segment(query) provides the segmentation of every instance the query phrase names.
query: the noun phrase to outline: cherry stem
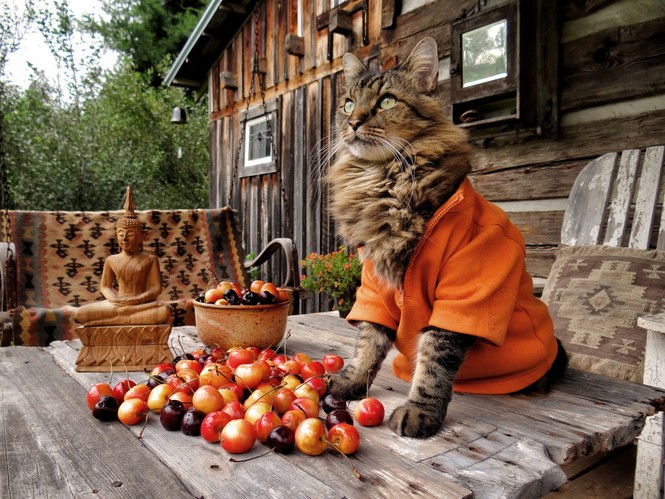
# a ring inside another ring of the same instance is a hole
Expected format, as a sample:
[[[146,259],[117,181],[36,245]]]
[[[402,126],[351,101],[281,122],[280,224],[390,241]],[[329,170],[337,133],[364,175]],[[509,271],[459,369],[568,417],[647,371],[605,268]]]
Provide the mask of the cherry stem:
[[[370,377],[373,372],[373,369],[371,368],[367,371],[366,390],[366,398],[370,397],[369,396],[370,381]]]
[[[289,337],[290,339],[291,334],[291,330],[289,329],[284,336],[275,349],[275,352],[279,351],[279,349],[283,347],[284,349],[284,353],[286,356],[286,342]]]
[[[286,384],[284,383],[279,385],[275,386],[268,390],[259,397],[250,406],[255,404],[259,402],[262,398],[274,391],[277,391],[286,386]],[[272,409],[272,402],[271,405],[271,411]]]
[[[261,454],[247,458],[243,459],[239,459],[231,458],[228,461],[238,463],[250,461],[264,456],[276,450],[275,449],[274,447]]]
[[[148,375],[149,379],[152,379],[159,384],[164,384],[167,382],[162,379],[151,373],[148,369],[144,368],[143,372]]]
[[[362,482],[363,478],[351,461],[351,459],[334,444],[326,438],[324,438],[324,441],[333,449],[343,456],[347,461],[351,467],[353,473],[356,478]]]
[[[126,378],[127,381],[129,379],[128,372],[125,359],[126,359],[126,355],[123,355],[122,360],[125,372]]]
[[[145,418],[144,421],[143,425],[141,429],[137,435],[137,439],[142,439],[143,434],[147,424],[148,418],[148,414],[150,413],[147,413]]]
[[[109,361],[111,369],[110,374],[109,383],[108,383],[112,388],[112,381],[114,373],[113,362],[111,361]]]

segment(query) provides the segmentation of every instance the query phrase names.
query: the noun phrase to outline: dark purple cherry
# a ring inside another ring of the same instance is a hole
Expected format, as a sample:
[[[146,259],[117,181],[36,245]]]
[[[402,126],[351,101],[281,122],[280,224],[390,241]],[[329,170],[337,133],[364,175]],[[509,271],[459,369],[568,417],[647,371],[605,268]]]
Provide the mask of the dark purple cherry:
[[[186,411],[183,403],[177,400],[169,400],[162,408],[160,415],[160,422],[167,431],[175,431],[180,430],[182,420]]]
[[[295,434],[291,429],[285,426],[278,426],[271,431],[268,436],[266,442],[268,446],[274,448],[276,452],[284,454],[290,453],[293,450],[295,442]]]
[[[335,425],[341,423],[347,423],[352,425],[354,424],[353,419],[351,415],[347,409],[335,409],[328,414],[326,418],[325,423],[327,430],[329,430]]]
[[[197,410],[192,407],[187,410],[184,415],[182,419],[181,426],[181,431],[186,435],[192,436],[196,436],[200,435],[201,424],[206,414],[201,411]]]
[[[117,414],[119,405],[115,398],[111,396],[105,395],[99,398],[92,411],[93,416],[97,419],[103,421],[112,421],[117,419]]]

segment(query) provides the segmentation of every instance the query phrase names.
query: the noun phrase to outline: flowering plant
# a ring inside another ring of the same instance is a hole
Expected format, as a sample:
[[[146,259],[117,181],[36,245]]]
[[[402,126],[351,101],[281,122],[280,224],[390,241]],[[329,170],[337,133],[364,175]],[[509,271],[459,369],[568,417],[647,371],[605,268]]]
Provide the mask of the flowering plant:
[[[360,286],[362,264],[357,254],[349,254],[342,245],[338,250],[328,254],[319,254],[313,253],[307,256],[302,262],[305,273],[301,278],[301,288],[311,294],[322,293],[334,300],[336,307],[342,315],[348,314],[355,300],[356,289]]]

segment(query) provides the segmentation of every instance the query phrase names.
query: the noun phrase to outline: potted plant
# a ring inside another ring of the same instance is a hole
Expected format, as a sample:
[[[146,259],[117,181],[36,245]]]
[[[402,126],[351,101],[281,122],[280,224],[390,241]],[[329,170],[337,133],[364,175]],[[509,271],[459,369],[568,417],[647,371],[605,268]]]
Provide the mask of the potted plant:
[[[305,274],[301,277],[301,288],[311,295],[322,293],[328,298],[333,300],[336,308],[342,317],[346,317],[355,301],[356,288],[360,286],[362,265],[357,254],[348,252],[342,245],[338,250],[327,254],[321,254],[313,253],[307,256],[302,262]]]

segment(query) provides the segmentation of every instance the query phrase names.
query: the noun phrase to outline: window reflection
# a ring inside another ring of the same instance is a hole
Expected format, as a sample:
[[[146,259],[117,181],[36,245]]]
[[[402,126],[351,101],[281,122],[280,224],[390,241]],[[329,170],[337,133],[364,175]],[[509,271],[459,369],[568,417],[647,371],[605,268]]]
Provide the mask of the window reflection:
[[[246,133],[248,141],[245,158],[245,166],[249,166],[272,162],[272,150],[268,126],[267,117],[263,116],[247,122],[247,131]]]
[[[503,19],[493,23],[467,32],[462,34],[462,86],[467,87],[507,77],[507,20]]]

